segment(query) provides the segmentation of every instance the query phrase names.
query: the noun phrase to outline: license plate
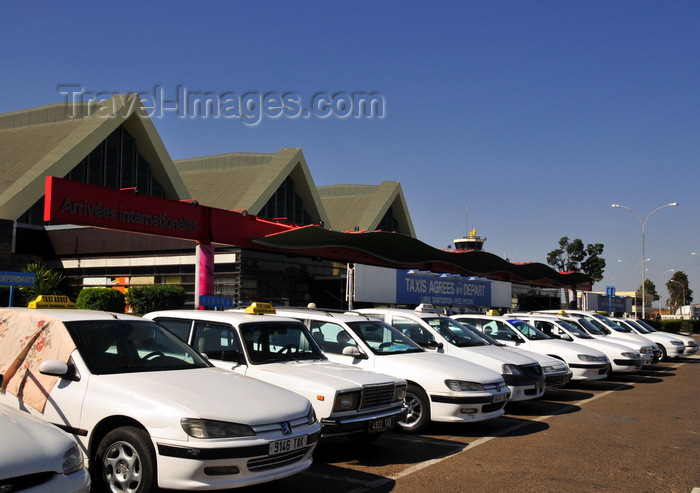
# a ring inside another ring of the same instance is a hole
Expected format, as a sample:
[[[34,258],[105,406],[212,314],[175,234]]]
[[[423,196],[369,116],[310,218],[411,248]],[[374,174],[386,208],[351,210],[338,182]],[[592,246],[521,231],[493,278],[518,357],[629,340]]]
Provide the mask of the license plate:
[[[289,452],[306,447],[307,443],[307,435],[303,435],[301,436],[293,437],[281,440],[271,442],[269,448],[269,455],[277,455],[283,453]]]
[[[389,430],[394,427],[394,421],[393,417],[388,417],[386,418],[382,418],[369,421],[368,430],[374,432]]]
[[[509,393],[507,392],[505,393],[497,394],[493,396],[493,402],[495,403],[502,402],[507,400],[509,396]]]

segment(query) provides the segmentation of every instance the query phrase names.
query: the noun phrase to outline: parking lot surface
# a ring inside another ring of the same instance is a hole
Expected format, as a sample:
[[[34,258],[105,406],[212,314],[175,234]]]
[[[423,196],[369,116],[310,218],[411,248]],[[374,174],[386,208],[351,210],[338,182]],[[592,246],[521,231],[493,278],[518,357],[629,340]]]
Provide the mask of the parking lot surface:
[[[486,422],[460,425],[432,424],[425,434],[416,436],[398,432],[387,433],[372,446],[360,447],[343,438],[322,441],[316,449],[313,466],[305,472],[286,479],[235,491],[244,492],[331,492],[335,493],[432,491],[436,492],[467,491],[490,492],[601,492],[700,492],[700,355],[656,364],[650,369],[597,382],[572,383],[537,400],[508,404],[506,416]]]

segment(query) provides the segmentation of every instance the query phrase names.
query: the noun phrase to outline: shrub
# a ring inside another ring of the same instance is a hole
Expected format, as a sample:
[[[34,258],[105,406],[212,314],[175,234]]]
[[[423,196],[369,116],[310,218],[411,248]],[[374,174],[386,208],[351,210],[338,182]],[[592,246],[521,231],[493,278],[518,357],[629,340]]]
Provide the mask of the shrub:
[[[150,285],[146,286],[133,286],[128,289],[126,299],[134,314],[141,315],[157,310],[176,309],[181,308],[184,304],[186,294],[185,289],[180,286],[174,285]]]
[[[80,291],[76,301],[76,308],[85,309],[124,313],[125,309],[125,297],[123,293],[115,289],[107,288],[85,288]]]

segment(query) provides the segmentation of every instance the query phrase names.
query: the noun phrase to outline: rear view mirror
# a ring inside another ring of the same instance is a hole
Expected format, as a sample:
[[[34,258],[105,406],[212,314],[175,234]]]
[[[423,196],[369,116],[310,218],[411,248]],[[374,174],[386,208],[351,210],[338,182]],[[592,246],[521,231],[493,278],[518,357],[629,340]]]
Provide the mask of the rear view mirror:
[[[344,347],[342,351],[342,354],[347,356],[351,356],[357,358],[363,359],[367,359],[367,355],[362,352],[355,346],[347,345],[349,346]]]

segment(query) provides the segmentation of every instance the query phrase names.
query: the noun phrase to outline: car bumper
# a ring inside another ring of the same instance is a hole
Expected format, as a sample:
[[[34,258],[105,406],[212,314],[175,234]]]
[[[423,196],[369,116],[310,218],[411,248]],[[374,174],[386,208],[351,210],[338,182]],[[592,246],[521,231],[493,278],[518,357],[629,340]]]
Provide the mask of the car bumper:
[[[546,374],[545,380],[546,390],[552,390],[560,388],[570,382],[573,376],[573,372],[571,370],[566,373],[560,374]]]
[[[160,442],[156,444],[157,458],[158,484],[160,488],[194,491],[218,490],[257,484],[284,478],[308,469],[312,462],[312,453],[320,437],[319,431],[307,435],[307,446],[294,451],[270,456],[268,452],[270,441],[257,439],[241,441],[255,443],[247,446],[222,448],[212,447],[211,443],[205,448],[197,446],[183,447],[181,442],[177,444]],[[233,473],[221,474],[221,468],[234,469]]]
[[[585,364],[573,363],[569,363],[569,366],[572,371],[572,376],[571,380],[579,381],[592,380],[600,380],[606,378],[610,368],[610,364],[608,363]]]
[[[355,416],[335,419],[331,418],[326,418],[321,420],[322,427],[321,436],[325,437],[358,433],[376,433],[392,429],[397,422],[405,418],[407,411],[406,407],[401,407],[379,412],[359,416]]]
[[[0,491],[17,492],[46,493],[89,493],[91,484],[91,478],[86,468],[66,476],[59,473],[44,478],[44,482],[37,484],[32,480],[32,486],[22,484],[23,478],[5,479],[0,479]],[[35,474],[36,478],[41,477],[41,474]],[[6,488],[11,485],[10,489]]]
[[[625,372],[632,372],[640,370],[644,364],[644,358],[640,359],[614,359],[612,362],[612,371],[616,373]]]
[[[493,394],[488,394],[484,396],[477,396],[473,397],[467,396],[435,394],[430,394],[431,406],[431,420],[443,422],[470,422],[483,421],[495,418],[504,414],[504,407],[510,397],[510,391]]]

